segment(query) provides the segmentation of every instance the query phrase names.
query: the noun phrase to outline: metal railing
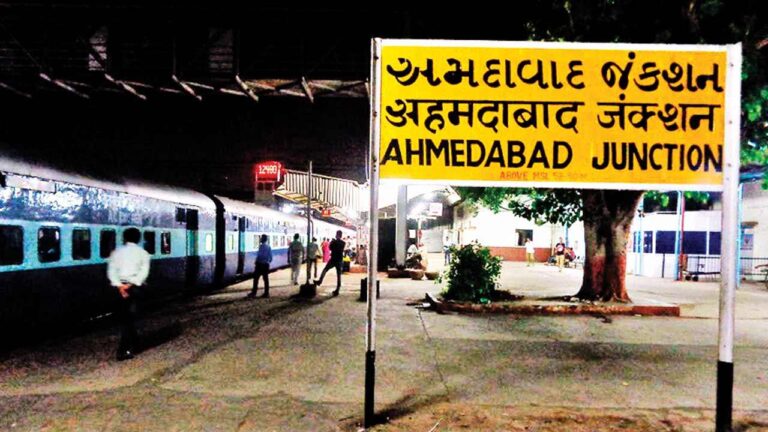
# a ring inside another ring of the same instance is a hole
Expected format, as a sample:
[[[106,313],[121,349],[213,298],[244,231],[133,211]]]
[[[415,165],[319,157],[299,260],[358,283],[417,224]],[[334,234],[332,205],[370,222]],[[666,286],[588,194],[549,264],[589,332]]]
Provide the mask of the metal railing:
[[[716,255],[688,255],[687,259],[686,274],[695,280],[706,278],[707,279],[717,279],[720,275],[720,256]],[[765,279],[766,274],[763,270],[768,263],[768,257],[740,257],[740,277],[744,280],[748,280],[761,281]]]

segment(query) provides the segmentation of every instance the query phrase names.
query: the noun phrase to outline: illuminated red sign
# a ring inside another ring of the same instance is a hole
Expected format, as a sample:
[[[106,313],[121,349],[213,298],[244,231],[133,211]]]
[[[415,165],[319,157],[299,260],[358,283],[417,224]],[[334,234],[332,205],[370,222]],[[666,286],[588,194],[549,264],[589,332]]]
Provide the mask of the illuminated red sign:
[[[254,168],[255,178],[256,182],[273,182],[278,183],[282,182],[285,170],[281,162],[274,161],[267,161],[255,165]]]
[[[331,210],[329,209],[323,209],[321,213],[322,217],[330,217],[331,215]]]

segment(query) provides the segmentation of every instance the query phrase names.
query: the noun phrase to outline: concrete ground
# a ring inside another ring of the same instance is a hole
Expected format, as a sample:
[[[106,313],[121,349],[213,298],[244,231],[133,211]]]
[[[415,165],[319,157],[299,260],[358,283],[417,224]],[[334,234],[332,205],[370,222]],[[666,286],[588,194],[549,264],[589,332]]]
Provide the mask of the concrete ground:
[[[346,274],[340,297],[331,297],[333,276],[319,290],[318,297],[310,301],[291,298],[298,290],[288,286],[288,271],[273,274],[273,298],[246,300],[248,281],[213,295],[170,304],[147,315],[141,325],[147,349],[131,361],[115,362],[116,329],[109,327],[41,342],[3,354],[0,358],[0,430],[87,431],[307,431],[357,430],[362,419],[366,309],[357,299],[361,274]],[[614,317],[611,323],[588,316],[441,315],[415,307],[427,292],[438,293],[441,287],[430,281],[382,280],[377,323],[376,410],[387,422],[375,430],[589,430],[696,431],[713,430],[717,351],[717,284],[702,282],[674,282],[629,276],[629,295],[639,301],[681,303],[683,317]],[[768,290],[758,285],[746,285],[737,294],[734,403],[737,430],[768,430]],[[501,286],[514,292],[532,295],[566,295],[577,291],[581,270],[504,263]]]

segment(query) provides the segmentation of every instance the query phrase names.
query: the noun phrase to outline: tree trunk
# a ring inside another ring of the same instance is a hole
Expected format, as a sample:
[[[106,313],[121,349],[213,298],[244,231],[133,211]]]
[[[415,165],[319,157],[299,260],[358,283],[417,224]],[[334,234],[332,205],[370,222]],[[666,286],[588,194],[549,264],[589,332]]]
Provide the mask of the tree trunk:
[[[630,302],[625,283],[626,267],[626,248],[635,211],[643,192],[637,191],[581,190],[585,237],[585,253],[584,272],[582,286],[576,296],[581,299],[591,300]]]

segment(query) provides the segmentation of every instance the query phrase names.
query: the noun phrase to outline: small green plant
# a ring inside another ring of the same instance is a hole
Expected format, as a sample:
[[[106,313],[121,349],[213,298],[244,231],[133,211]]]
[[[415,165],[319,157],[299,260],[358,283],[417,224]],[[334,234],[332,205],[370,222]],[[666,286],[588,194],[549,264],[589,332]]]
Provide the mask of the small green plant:
[[[493,297],[493,292],[501,271],[501,258],[492,255],[489,249],[476,242],[459,248],[451,247],[451,257],[448,269],[439,276],[438,283],[447,282],[447,287],[442,294],[445,299],[461,301],[486,302]]]

